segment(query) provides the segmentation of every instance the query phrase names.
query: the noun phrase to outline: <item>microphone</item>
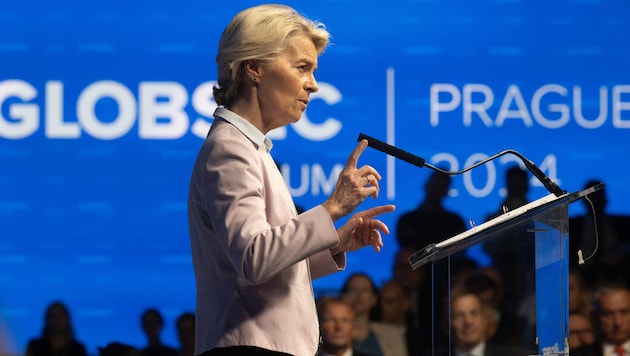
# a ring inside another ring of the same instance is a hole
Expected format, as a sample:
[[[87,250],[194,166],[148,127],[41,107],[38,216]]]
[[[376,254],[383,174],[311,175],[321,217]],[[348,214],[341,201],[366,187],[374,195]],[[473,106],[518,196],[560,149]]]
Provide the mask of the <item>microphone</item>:
[[[543,185],[548,191],[558,197],[568,193],[561,188],[541,171],[535,164],[516,151],[512,150],[505,150],[468,167],[459,171],[447,171],[434,166],[426,162],[425,159],[395,147],[384,142],[364,134],[360,132],[357,141],[364,139],[368,140],[368,146],[372,147],[380,151],[422,168],[426,166],[431,169],[450,175],[455,175],[463,173],[507,153],[511,153],[521,159],[525,166]]]
[[[395,157],[414,165],[418,166],[419,168],[423,168],[426,164],[425,159],[395,147],[384,142],[364,134],[360,133],[357,140],[358,141],[365,139],[368,141],[368,146]]]
[[[559,197],[567,193],[567,192],[563,190],[554,182],[548,177],[536,166],[531,161],[520,155],[518,155],[521,159],[527,168],[545,187],[548,191],[552,193],[556,196]]]

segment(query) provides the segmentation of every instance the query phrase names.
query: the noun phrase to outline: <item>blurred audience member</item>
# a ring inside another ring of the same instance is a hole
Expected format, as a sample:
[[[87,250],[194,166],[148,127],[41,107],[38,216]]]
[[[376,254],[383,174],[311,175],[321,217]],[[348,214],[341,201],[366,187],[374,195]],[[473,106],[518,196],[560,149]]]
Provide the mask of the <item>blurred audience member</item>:
[[[383,322],[399,327],[404,331],[407,321],[410,308],[410,302],[409,297],[405,290],[398,282],[391,280],[384,284],[380,289],[379,301],[380,319]]]
[[[371,320],[373,312],[378,300],[378,289],[370,277],[364,273],[354,273],[347,278],[341,290],[341,297],[348,301],[355,311],[353,350],[376,356],[380,355],[387,356],[403,356],[407,355],[405,339],[396,328],[390,325]]]
[[[595,337],[590,316],[577,312],[570,312],[569,317],[569,340],[568,342],[570,351],[575,351],[582,347],[590,346],[595,343]]]
[[[415,210],[404,213],[397,221],[397,240],[400,246],[411,246],[417,250],[424,248],[433,243],[439,242],[465,231],[466,227],[462,218],[455,213],[445,209],[443,205],[443,200],[447,197],[451,182],[451,177],[446,174],[438,172],[433,172],[424,185],[424,199],[421,203]]]
[[[75,338],[74,330],[72,324],[69,310],[65,304],[60,301],[50,303],[45,312],[44,323],[40,338],[33,339],[28,342],[25,354],[27,356],[87,356],[86,349],[82,343]]]
[[[195,356],[194,350],[195,342],[195,314],[190,312],[185,312],[178,317],[176,321],[176,327],[177,335],[180,347],[178,351],[178,356]]]
[[[125,344],[118,342],[113,342],[106,345],[106,347],[98,347],[99,356],[140,356],[140,351],[134,347],[130,345]]]
[[[405,290],[407,294],[411,296],[412,302],[417,299],[419,290],[430,284],[430,278],[428,275],[428,268],[423,266],[414,270],[411,266],[409,259],[417,250],[413,247],[409,246],[402,246],[394,256],[394,262],[392,268],[392,276],[391,280],[400,284]]]
[[[579,313],[583,315],[591,315],[592,309],[592,293],[585,281],[579,270],[575,268],[570,268],[568,277],[569,297],[569,313]]]
[[[625,352],[624,355],[630,355],[630,291],[627,287],[618,285],[607,285],[598,289],[595,296],[595,311],[597,315],[599,323],[600,338],[602,343],[603,350],[612,349],[618,352],[618,348],[622,347]]]
[[[516,314],[515,305],[512,301],[506,301],[504,297],[502,277],[499,272],[494,267],[485,267],[470,276],[464,283],[464,288],[477,294],[482,298],[485,306],[484,310],[487,314],[487,320],[488,324],[486,338],[494,342],[507,345],[520,345],[523,323]]]
[[[322,332],[322,342],[318,356],[369,356],[368,354],[353,350],[353,343],[354,321],[355,317],[353,308],[347,301],[341,298],[324,297],[318,299],[317,305],[319,320]]]
[[[414,349],[413,340],[419,335],[412,325],[411,303],[410,296],[400,283],[394,280],[390,280],[380,287],[379,302],[379,320],[384,323],[392,325],[397,328],[402,336],[406,340],[407,350],[409,354]]]
[[[177,351],[173,348],[163,344],[161,340],[161,333],[164,327],[164,321],[160,312],[157,309],[151,308],[144,311],[141,318],[141,326],[147,338],[148,343],[146,347],[141,350],[141,356],[177,356]]]
[[[428,275],[429,265],[422,266],[414,270],[411,266],[409,259],[416,251],[415,247],[408,246],[406,247],[401,247],[394,257],[394,263],[392,269],[392,276],[391,280],[402,286],[409,298],[410,302],[409,318],[407,326],[406,338],[408,351],[409,355],[418,355],[424,347],[431,345],[432,339],[431,324],[432,326],[432,292],[430,276]]]
[[[630,355],[630,290],[627,286],[611,283],[607,283],[598,287],[594,296],[594,311],[598,329],[596,341],[593,345],[581,347],[574,351],[571,351],[571,355],[582,356],[588,355],[597,356],[621,355],[625,356]]]
[[[487,333],[487,314],[484,310],[485,306],[480,296],[463,288],[460,290],[453,290],[451,297],[450,312],[452,336],[453,343],[452,347],[453,355],[458,356],[478,355],[479,356],[511,356],[528,355],[525,351],[520,349],[488,341],[486,337]],[[444,355],[452,353],[439,353]]]
[[[502,201],[499,209],[493,213],[489,214],[486,218],[486,221],[503,214],[507,211],[511,211],[529,203],[527,195],[530,187],[529,182],[529,176],[527,171],[519,166],[515,165],[507,169],[505,173],[505,186],[506,196],[504,200]]]

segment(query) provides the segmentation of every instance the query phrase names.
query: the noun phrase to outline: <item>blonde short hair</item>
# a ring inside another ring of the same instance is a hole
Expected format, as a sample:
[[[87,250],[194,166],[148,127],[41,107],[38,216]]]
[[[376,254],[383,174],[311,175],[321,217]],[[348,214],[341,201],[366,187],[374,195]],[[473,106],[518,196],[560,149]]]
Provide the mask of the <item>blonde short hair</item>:
[[[229,107],[238,98],[243,77],[243,62],[250,60],[255,60],[265,63],[270,62],[285,49],[287,39],[297,34],[305,34],[311,38],[318,54],[322,54],[328,44],[330,35],[322,23],[307,19],[292,8],[284,5],[261,5],[246,9],[237,14],[224,30],[219,42],[218,51],[216,58],[218,69],[218,85],[213,88],[214,97],[217,104]]]

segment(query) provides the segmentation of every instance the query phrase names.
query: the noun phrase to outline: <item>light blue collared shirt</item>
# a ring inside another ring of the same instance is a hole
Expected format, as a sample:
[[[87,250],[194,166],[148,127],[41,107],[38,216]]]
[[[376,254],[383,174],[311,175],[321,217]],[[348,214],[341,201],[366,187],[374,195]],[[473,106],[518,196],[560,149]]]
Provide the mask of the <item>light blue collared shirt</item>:
[[[254,143],[260,146],[264,146],[268,154],[272,150],[273,144],[271,140],[267,137],[248,121],[239,115],[224,107],[218,107],[213,114],[214,117],[219,117],[229,122],[233,125]]]

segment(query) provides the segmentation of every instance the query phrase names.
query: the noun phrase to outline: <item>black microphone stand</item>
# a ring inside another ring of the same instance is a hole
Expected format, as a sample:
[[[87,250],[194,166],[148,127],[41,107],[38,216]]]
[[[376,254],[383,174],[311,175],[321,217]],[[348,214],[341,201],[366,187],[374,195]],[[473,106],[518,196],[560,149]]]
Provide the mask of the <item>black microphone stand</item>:
[[[357,141],[366,139],[369,146],[385,153],[422,168],[426,166],[431,169],[445,174],[456,175],[464,173],[499,157],[506,154],[512,154],[518,157],[523,162],[525,166],[544,186],[548,191],[558,197],[568,193],[562,189],[548,177],[531,161],[515,150],[510,149],[504,150],[496,154],[463,169],[458,171],[448,171],[427,163],[425,159],[364,134],[360,132]]]

